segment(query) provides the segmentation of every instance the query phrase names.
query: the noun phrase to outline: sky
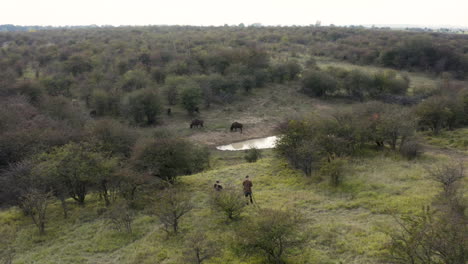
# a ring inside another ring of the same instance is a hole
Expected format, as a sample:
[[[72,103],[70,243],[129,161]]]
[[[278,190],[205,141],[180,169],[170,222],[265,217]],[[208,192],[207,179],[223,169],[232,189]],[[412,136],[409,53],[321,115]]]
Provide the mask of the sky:
[[[170,25],[231,25],[260,23],[264,25],[309,25],[321,21],[323,25],[333,24],[338,25],[394,25],[399,24],[429,26],[455,26],[468,27],[468,0],[360,0],[236,0],[227,1],[221,0],[105,0],[0,0],[0,24],[65,26],[66,25]]]

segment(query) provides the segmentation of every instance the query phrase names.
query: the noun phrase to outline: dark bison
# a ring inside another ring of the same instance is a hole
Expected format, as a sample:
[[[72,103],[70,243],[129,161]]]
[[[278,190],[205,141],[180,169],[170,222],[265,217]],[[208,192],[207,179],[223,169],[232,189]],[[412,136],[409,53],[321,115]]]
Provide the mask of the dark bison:
[[[167,108],[167,115],[170,116],[172,111],[171,112],[171,108]]]
[[[92,116],[93,118],[97,116],[97,111],[96,110],[92,110],[92,112],[91,110],[89,114],[91,118]]]
[[[203,129],[204,122],[205,121],[201,120],[195,119],[194,121],[193,119],[190,125],[190,128],[197,127],[195,128],[202,127]]]
[[[239,128],[241,133],[242,133],[243,125],[241,123],[235,122],[233,123],[232,124],[230,130],[231,132],[236,131],[237,131]]]

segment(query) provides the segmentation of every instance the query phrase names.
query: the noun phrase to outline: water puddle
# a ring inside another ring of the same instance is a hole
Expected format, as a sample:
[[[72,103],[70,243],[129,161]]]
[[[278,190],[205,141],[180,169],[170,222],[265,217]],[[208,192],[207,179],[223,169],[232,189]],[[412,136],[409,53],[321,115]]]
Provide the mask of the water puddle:
[[[264,149],[274,148],[279,137],[275,136],[271,136],[269,137],[248,140],[220,146],[216,147],[218,150],[229,151],[233,151],[246,150],[251,148]]]

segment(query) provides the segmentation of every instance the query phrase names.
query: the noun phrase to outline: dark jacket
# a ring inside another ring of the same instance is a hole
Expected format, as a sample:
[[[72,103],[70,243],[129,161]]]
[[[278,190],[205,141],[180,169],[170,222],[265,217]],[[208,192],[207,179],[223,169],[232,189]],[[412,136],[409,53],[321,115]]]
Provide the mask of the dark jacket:
[[[249,179],[245,179],[247,180],[244,180],[243,184],[243,188],[245,193],[247,192],[251,193],[252,191],[252,189],[251,189],[253,185],[251,181]]]
[[[224,188],[219,184],[215,183],[214,185],[214,189],[217,191],[220,191]]]

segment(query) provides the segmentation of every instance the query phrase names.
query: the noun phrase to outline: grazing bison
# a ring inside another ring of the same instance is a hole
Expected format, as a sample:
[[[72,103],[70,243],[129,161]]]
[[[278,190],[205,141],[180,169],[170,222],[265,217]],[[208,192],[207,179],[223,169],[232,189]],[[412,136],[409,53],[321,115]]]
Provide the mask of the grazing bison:
[[[242,133],[243,125],[241,123],[235,122],[233,123],[232,124],[230,130],[231,132],[236,131],[237,131],[239,128],[241,133]]]
[[[203,129],[204,121],[202,120],[195,119],[194,121],[193,119],[190,125],[190,128],[196,127],[197,128],[202,127]]]
[[[89,114],[91,118],[92,116],[93,118],[97,116],[97,111],[96,110],[92,110],[92,112],[91,110]]]

